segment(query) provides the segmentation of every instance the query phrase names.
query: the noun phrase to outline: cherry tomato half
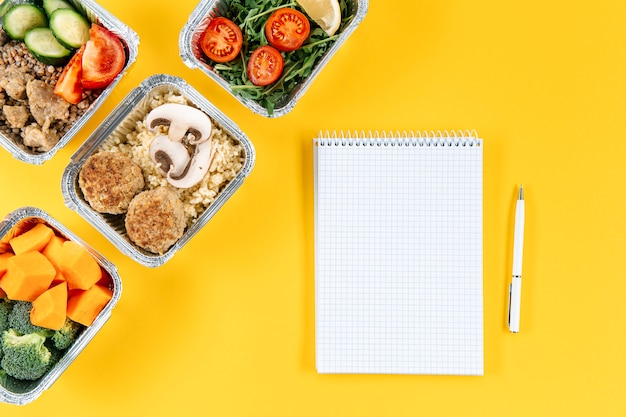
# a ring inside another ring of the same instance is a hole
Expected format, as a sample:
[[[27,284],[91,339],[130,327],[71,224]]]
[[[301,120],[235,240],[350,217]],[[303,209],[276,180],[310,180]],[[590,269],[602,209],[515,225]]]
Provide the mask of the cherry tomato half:
[[[281,8],[273,13],[266,22],[265,29],[266,38],[270,44],[279,50],[287,52],[296,50],[301,46],[308,37],[310,32],[310,24],[308,18],[302,13],[294,9],[288,8]]]
[[[242,46],[243,38],[240,28],[232,21],[224,17],[218,17],[211,20],[207,28],[200,37],[200,46],[209,59],[221,63],[228,62],[236,58],[240,51]]]
[[[247,69],[247,73],[248,77],[254,85],[261,86],[269,85],[277,80],[280,76],[282,72],[284,63],[282,56],[278,50],[268,45],[260,47],[253,52],[248,62]]]

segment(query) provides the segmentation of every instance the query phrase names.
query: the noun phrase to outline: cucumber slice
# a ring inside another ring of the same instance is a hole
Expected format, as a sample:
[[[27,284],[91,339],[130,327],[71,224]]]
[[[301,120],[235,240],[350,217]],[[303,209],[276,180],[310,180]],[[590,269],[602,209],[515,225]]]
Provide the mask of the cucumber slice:
[[[47,19],[45,13],[39,8],[32,4],[25,3],[13,6],[4,16],[4,29],[11,38],[17,40],[24,40],[25,35],[30,29],[47,26]]]
[[[74,9],[74,8],[71,4],[64,0],[43,0],[43,7],[48,16],[50,16],[55,10],[63,8],[66,9]]]
[[[68,62],[72,52],[59,43],[49,28],[36,28],[27,32],[24,38],[24,42],[31,53],[40,61],[48,65],[61,66]]]
[[[72,9],[56,9],[50,16],[49,26],[57,40],[66,47],[72,49],[77,49],[89,40],[89,30],[90,26],[86,19],[76,11]]]

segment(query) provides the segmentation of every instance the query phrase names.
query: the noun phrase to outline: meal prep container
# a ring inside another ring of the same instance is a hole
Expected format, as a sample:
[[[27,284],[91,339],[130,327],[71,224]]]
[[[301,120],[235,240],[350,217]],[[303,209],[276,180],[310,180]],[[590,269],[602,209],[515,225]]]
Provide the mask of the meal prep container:
[[[205,57],[199,44],[200,37],[212,18],[224,15],[229,2],[228,0],[209,0],[200,2],[194,10],[182,30],[179,39],[179,46],[181,58],[187,66],[193,69],[198,68],[230,93],[238,100],[254,112],[265,117],[274,118],[282,116],[290,112],[309,87],[312,82],[329,60],[340,48],[365,17],[368,7],[368,0],[347,0],[347,5],[354,16],[347,26],[339,33],[338,38],[332,46],[314,67],[310,76],[292,91],[280,99],[276,104],[273,113],[269,114],[266,109],[253,100],[239,96],[232,91],[228,82],[213,70],[211,61]]]
[[[127,61],[123,70],[110,85],[106,87],[88,109],[65,134],[51,150],[41,153],[26,149],[17,144],[15,140],[0,132],[0,145],[10,152],[17,159],[32,164],[39,165],[53,157],[57,151],[65,146],[77,133],[93,115],[110,94],[112,90],[135,61],[138,53],[139,38],[137,34],[94,1],[90,0],[67,0],[91,22],[100,24],[108,29],[120,38],[126,50]],[[13,5],[23,3],[28,3],[28,0],[6,0],[0,6],[0,25],[2,25],[2,18]]]
[[[37,223],[43,223],[52,228],[57,234],[80,244],[87,249],[99,264],[110,276],[112,285],[113,297],[100,313],[91,326],[86,327],[74,344],[68,349],[58,363],[42,377],[34,381],[23,381],[15,380],[8,386],[0,386],[0,401],[11,404],[20,405],[28,404],[36,399],[55,382],[98,332],[109,318],[112,310],[120,298],[122,288],[121,281],[115,266],[65,227],[40,209],[32,207],[24,207],[16,210],[6,216],[0,223],[0,244],[8,244],[8,240],[15,235],[29,229]]]
[[[163,265],[195,235],[214,215],[239,187],[252,170],[255,160],[255,150],[248,138],[229,118],[181,78],[163,74],[157,74],[146,79],[124,99],[74,154],[62,177],[62,189],[66,206],[80,214],[96,228],[122,252],[144,266],[155,267]],[[185,232],[181,238],[163,254],[155,254],[138,247],[127,237],[123,215],[101,214],[94,210],[85,199],[78,183],[79,172],[85,162],[102,144],[114,132],[121,138],[134,129],[138,120],[143,120],[148,111],[148,104],[152,97],[166,91],[171,90],[178,92],[210,117],[214,123],[242,145],[245,153],[245,163],[234,179],[229,182],[217,197]]]

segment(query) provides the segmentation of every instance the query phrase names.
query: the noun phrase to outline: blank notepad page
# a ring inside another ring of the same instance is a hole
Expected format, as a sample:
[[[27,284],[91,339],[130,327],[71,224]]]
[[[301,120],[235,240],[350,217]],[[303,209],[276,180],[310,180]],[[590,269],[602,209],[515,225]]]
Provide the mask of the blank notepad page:
[[[319,373],[433,374],[483,375],[482,219],[482,141],[472,135],[465,137],[446,135],[433,137],[351,138],[322,137],[314,141],[315,169],[315,269],[316,303],[316,364]]]

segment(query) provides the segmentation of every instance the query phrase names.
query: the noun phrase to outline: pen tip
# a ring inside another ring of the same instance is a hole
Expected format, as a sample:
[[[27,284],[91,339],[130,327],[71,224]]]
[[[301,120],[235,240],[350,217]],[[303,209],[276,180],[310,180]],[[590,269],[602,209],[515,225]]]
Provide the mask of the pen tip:
[[[519,190],[519,194],[518,198],[519,200],[523,200],[524,198],[523,191],[523,187],[521,184]]]

